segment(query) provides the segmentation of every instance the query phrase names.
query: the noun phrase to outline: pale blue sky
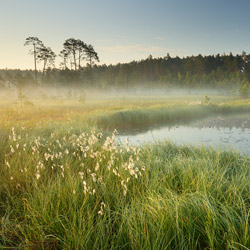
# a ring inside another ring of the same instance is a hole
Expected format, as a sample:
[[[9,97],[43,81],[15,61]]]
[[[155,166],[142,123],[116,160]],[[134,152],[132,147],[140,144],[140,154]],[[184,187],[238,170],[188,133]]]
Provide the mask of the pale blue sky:
[[[227,53],[231,52],[240,54],[243,50],[250,54],[250,19],[249,15],[250,5],[250,0],[145,0],[43,0],[0,0],[0,68],[33,68],[32,58],[28,53],[28,48],[23,46],[26,37],[37,36],[43,41],[45,45],[51,47],[55,52],[59,53],[65,40],[71,37],[78,38],[87,43],[91,43],[99,55],[102,64],[116,63],[144,59],[151,53],[154,57],[165,56],[168,52],[172,57],[177,55],[181,57],[190,55]]]

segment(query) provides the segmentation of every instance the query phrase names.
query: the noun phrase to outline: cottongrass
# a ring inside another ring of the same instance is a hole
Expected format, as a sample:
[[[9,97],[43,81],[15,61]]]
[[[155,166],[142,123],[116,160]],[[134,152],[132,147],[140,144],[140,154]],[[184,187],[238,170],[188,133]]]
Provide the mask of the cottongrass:
[[[5,142],[0,159],[1,165],[0,172],[1,176],[0,217],[0,248],[35,249],[227,249],[250,249],[250,212],[250,160],[233,152],[220,152],[213,149],[189,147],[179,147],[167,142],[140,148],[126,143],[122,147],[116,144],[115,133],[108,136],[93,130],[75,131],[71,127],[47,133],[33,133],[27,129],[13,128],[5,135]]]

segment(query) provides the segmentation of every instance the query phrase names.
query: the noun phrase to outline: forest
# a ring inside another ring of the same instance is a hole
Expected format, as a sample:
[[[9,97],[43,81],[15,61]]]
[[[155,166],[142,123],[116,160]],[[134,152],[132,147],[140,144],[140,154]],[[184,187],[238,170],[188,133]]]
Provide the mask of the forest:
[[[145,89],[149,89],[162,87],[173,88],[189,88],[226,90],[234,93],[238,93],[243,96],[248,97],[250,76],[250,55],[243,51],[241,55],[226,54],[189,56],[181,58],[177,56],[171,57],[168,53],[166,56],[155,58],[151,55],[144,59],[127,63],[109,64],[111,65],[101,64],[97,53],[92,45],[88,45],[79,39],[70,38],[65,41],[63,45],[63,49],[59,55],[61,62],[59,67],[55,67],[55,59],[56,55],[50,48],[45,46],[37,37],[28,37],[26,41],[25,45],[32,45],[31,55],[34,55],[35,70],[5,69],[0,69],[0,83],[1,89],[6,88],[18,88],[20,89],[33,86],[70,88],[75,87],[88,87],[100,89],[123,89],[132,90],[136,88]],[[37,70],[37,63],[41,62],[43,66],[41,70]]]

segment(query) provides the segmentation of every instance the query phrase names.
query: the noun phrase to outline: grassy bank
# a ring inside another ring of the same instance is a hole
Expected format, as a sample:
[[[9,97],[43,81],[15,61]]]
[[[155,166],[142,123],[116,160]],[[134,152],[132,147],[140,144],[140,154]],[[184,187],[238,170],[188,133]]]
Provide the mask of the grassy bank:
[[[46,103],[35,101],[33,106],[21,106],[17,103],[7,102],[0,103],[0,113],[1,117],[0,124],[0,128],[10,129],[13,126],[23,126],[31,128],[46,127],[50,124],[56,124],[61,126],[62,124],[78,126],[92,126],[107,130],[120,129],[128,129],[141,126],[148,127],[154,124],[166,124],[189,121],[215,115],[243,113],[250,111],[250,104],[248,99],[244,100],[233,97],[214,97],[210,103],[205,103],[203,95],[202,97],[181,97],[169,98],[171,97],[149,98],[125,99],[89,100],[81,104],[77,101],[69,100],[58,101],[52,100]]]
[[[0,173],[1,177],[0,192],[0,248],[37,249],[202,249],[245,249],[250,246],[249,214],[250,202],[250,159],[229,152],[218,152],[212,149],[188,147],[178,147],[170,143],[165,143],[137,148],[127,145],[123,148],[118,148],[114,143],[114,135],[104,139],[100,132],[80,132],[68,127],[60,130],[38,133],[21,128],[12,130],[7,134],[1,135]]]
[[[115,136],[105,131],[105,136],[99,132],[104,129],[127,128],[138,126],[148,126],[153,123],[187,121],[212,115],[249,112],[249,100],[241,100],[234,98],[219,98],[208,104],[201,99],[161,99],[87,101],[84,105],[71,101],[45,103],[37,103],[33,106],[20,107],[10,103],[0,104],[0,177],[0,249],[246,249],[250,248],[249,212],[250,204],[250,159],[233,152],[222,152],[200,147],[180,147],[168,142],[154,145],[146,145],[140,148],[129,145],[122,147],[115,145]]]
[[[250,111],[250,106],[219,105],[213,104],[211,105],[201,104],[193,106],[192,105],[182,106],[166,107],[150,109],[137,109],[133,110],[117,111],[104,114],[90,119],[90,122],[96,125],[100,128],[109,129],[128,129],[138,127],[148,127],[152,125],[159,124],[171,124],[181,122],[187,122],[206,117],[219,115],[234,114],[245,113]]]

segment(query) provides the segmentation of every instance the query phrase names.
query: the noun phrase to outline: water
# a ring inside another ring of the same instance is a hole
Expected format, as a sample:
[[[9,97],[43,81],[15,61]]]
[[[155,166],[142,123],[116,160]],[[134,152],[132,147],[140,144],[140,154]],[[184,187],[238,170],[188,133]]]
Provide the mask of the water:
[[[138,128],[128,131],[121,131],[117,136],[118,142],[124,143],[127,138],[132,145],[141,145],[144,143],[154,143],[159,141],[168,140],[180,145],[201,145],[210,146],[221,149],[231,149],[250,155],[250,114],[243,114],[245,115],[221,116],[192,122],[188,124],[179,124],[174,126],[160,125],[162,126],[157,125],[153,126],[148,129],[142,128]]]

